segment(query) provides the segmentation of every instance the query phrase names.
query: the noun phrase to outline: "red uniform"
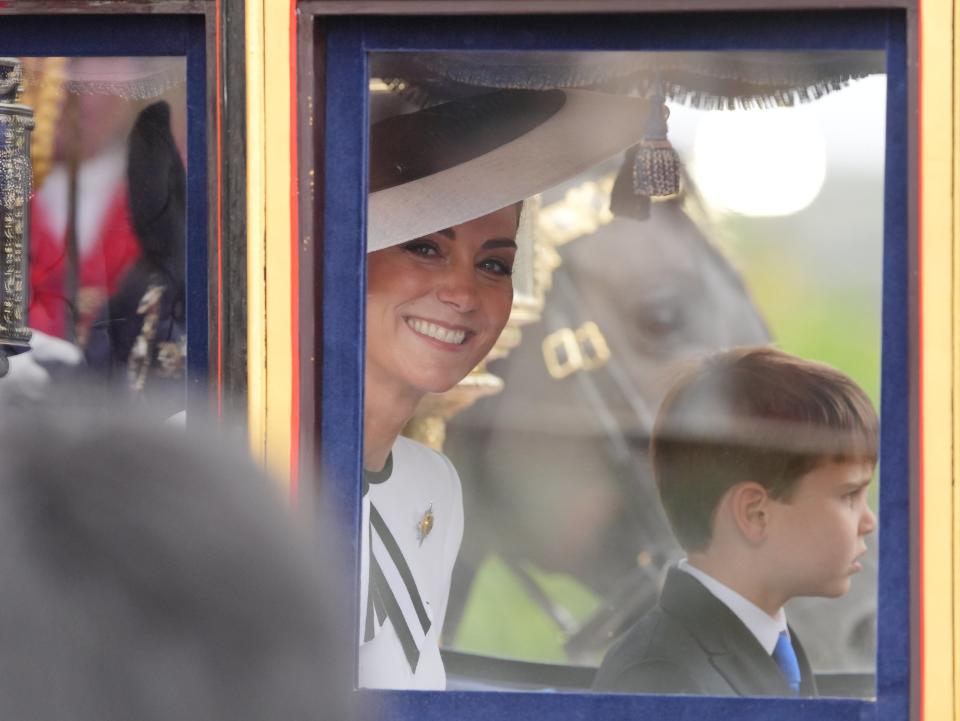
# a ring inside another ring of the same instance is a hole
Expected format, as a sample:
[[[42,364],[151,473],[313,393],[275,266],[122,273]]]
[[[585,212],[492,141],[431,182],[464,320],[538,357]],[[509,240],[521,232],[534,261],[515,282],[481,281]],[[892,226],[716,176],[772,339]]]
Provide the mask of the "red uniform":
[[[90,245],[80,256],[78,273],[77,328],[81,330],[88,326],[104,301],[114,292],[123,273],[140,256],[140,249],[130,221],[125,183],[113,190],[113,198],[108,204]],[[58,337],[66,337],[68,311],[64,286],[66,267],[65,233],[53,231],[45,215],[42,203],[34,196],[30,203],[30,277],[31,295],[29,307],[29,326]]]

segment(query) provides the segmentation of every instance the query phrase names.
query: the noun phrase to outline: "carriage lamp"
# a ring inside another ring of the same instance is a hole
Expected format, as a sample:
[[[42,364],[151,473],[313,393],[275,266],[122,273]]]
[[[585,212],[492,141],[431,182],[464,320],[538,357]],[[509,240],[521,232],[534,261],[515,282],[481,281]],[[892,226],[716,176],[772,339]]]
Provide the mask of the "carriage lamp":
[[[22,89],[22,70],[19,60],[11,58],[0,58],[0,377],[6,374],[9,366],[8,357],[29,348],[30,331],[26,325],[28,292],[28,202],[31,190],[32,172],[30,153],[30,135],[34,125],[32,109],[16,102]]]

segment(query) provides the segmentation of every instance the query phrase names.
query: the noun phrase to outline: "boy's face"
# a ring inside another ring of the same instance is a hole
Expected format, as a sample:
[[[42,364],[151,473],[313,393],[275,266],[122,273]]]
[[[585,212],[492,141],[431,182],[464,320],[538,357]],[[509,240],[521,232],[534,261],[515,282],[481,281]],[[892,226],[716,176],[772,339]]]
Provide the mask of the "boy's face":
[[[869,463],[845,462],[829,462],[815,468],[799,479],[788,498],[771,502],[766,549],[772,576],[786,598],[801,596],[840,596],[849,590],[852,575],[862,569],[858,559],[867,551],[864,537],[876,529],[876,518],[867,503],[867,489],[873,474],[873,465]]]

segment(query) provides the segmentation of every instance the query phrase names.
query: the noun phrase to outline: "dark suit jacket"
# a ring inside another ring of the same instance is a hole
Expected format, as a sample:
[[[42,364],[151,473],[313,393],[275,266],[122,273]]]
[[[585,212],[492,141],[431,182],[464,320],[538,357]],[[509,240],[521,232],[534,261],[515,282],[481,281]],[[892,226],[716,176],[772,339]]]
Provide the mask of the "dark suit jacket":
[[[792,696],[791,691],[774,660],[733,612],[691,575],[676,569],[670,569],[662,592],[659,605],[642,617],[606,655],[595,680],[594,689],[599,691],[730,696]],[[800,696],[816,696],[816,690],[811,668],[797,636],[790,630],[792,642],[797,655],[801,672]]]

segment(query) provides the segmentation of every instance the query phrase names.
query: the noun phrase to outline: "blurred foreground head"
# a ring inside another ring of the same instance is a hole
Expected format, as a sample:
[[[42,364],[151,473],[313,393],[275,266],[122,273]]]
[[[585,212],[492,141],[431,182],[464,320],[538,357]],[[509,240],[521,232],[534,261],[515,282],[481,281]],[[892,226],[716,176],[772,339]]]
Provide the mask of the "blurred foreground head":
[[[317,547],[296,530],[272,483],[245,460],[243,449],[212,451],[213,440],[125,417],[106,420],[106,415],[58,406],[6,417],[0,424],[0,703],[5,718],[86,721],[211,721],[348,719],[345,702],[350,676],[338,605],[330,583],[322,585]]]

